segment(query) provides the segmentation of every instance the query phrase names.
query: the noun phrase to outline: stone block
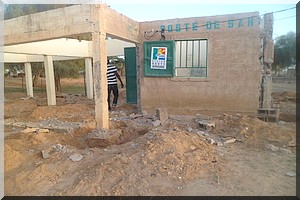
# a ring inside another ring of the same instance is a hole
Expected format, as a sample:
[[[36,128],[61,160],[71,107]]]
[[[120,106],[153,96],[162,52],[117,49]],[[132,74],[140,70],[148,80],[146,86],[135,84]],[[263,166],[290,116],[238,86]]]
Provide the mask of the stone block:
[[[161,121],[160,120],[156,120],[151,124],[156,127],[160,125],[161,123]]]
[[[158,118],[161,122],[161,124],[165,123],[168,119],[168,113],[166,108],[158,108],[156,111],[157,116]]]

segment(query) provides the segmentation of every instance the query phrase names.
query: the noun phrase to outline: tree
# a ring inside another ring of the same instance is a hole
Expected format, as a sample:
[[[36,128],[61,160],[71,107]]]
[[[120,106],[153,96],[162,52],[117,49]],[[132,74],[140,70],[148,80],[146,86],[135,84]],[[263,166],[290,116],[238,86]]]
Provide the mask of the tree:
[[[33,77],[34,75],[33,80],[33,87],[37,86],[37,83],[40,77],[43,76],[44,76],[44,63],[40,62],[36,63],[31,63],[32,73]],[[42,83],[41,86],[42,88]]]
[[[272,68],[275,73],[291,65],[291,64],[295,64],[296,56],[296,35],[294,32],[290,32],[285,35],[280,36],[275,39],[274,56],[274,61],[272,65]]]
[[[60,92],[62,91],[61,86],[61,81],[60,83],[61,78],[78,78],[80,74],[79,72],[83,70],[84,70],[84,60],[82,59],[78,60],[64,61],[54,61],[53,65],[54,69],[55,86],[56,90],[56,91]]]
[[[124,76],[125,70],[125,58],[124,60],[123,56],[111,56],[107,58],[116,66],[119,71],[121,71],[120,75],[123,76]]]

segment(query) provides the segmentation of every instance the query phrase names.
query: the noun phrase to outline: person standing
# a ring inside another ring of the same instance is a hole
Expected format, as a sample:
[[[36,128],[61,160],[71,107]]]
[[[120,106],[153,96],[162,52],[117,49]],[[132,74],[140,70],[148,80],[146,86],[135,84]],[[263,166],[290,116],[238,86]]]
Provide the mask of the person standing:
[[[124,85],[119,74],[118,74],[116,66],[111,64],[109,60],[107,58],[107,74],[108,92],[108,106],[109,112],[113,107],[113,110],[116,106],[118,101],[119,91],[118,92],[117,77],[119,80],[123,89]],[[110,96],[112,90],[114,96],[112,104],[112,107],[110,101]]]

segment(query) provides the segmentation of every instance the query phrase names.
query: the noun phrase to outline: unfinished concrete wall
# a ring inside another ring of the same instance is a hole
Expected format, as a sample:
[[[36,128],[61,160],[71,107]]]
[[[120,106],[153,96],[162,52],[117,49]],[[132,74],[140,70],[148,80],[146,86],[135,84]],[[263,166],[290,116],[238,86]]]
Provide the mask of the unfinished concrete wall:
[[[11,19],[4,21],[4,41],[5,45],[17,44],[51,39],[54,38],[58,38],[66,36],[84,33],[91,32],[93,27],[90,20],[91,16],[91,5],[76,5],[63,8],[32,14]]]
[[[97,23],[94,19],[95,11],[92,10],[96,8],[96,12],[102,12],[104,13],[106,24],[106,32],[111,35],[129,42],[140,43],[139,30],[139,23],[111,9],[105,4],[84,4],[82,5],[76,5],[43,12],[32,14],[11,19],[4,21],[4,44],[8,45],[25,43],[37,41],[47,40],[55,38],[60,38],[73,35],[78,35],[98,31]],[[102,11],[98,9],[102,7]]]
[[[95,117],[97,128],[109,128],[108,110],[107,101],[107,81],[106,74],[107,68],[106,64],[107,60],[106,37],[107,35],[130,42],[136,43],[140,42],[139,31],[139,23],[124,16],[109,8],[106,4],[101,3],[99,4],[90,4],[72,6],[48,11],[20,17],[4,21],[4,44],[7,45],[19,44],[65,37],[70,36],[76,36],[87,33],[91,35],[92,47],[87,50],[93,51],[87,53],[84,57],[93,57],[93,77],[95,105]],[[48,105],[56,105],[55,93],[52,92],[53,85],[51,81],[54,77],[51,71],[52,63],[52,57],[45,55],[45,61],[50,70],[47,76],[47,89]]]
[[[258,12],[246,13],[218,16],[176,19],[147,22],[140,23],[140,34],[143,36],[145,31],[160,30],[160,26],[164,25],[166,30],[165,34],[166,40],[208,39],[208,77],[204,78],[180,78],[148,77],[142,76],[141,81],[141,105],[143,109],[154,112],[155,108],[162,107],[166,107],[169,112],[177,113],[196,112],[207,109],[210,110],[252,112],[256,112],[259,106],[259,100],[262,72],[262,67],[259,60],[261,43],[260,38],[261,32],[259,24],[260,20]],[[143,58],[143,44],[140,47],[140,58],[139,63],[142,69],[144,67]],[[145,41],[161,40],[160,33],[148,40],[141,38]],[[144,71],[140,69],[141,73]]]
[[[106,22],[106,30],[108,35],[113,35],[113,37],[119,39],[130,42],[137,43],[141,43],[140,38],[141,38],[139,34],[139,23],[119,13],[103,4],[103,10]]]

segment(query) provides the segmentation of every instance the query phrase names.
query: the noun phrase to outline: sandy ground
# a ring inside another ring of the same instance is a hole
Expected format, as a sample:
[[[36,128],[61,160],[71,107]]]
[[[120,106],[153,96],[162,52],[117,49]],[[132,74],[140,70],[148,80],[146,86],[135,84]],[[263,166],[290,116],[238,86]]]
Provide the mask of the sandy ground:
[[[106,132],[102,130],[95,130],[94,113],[94,102],[81,95],[73,95],[61,94],[57,95],[57,106],[46,106],[46,99],[45,94],[41,93],[30,99],[26,98],[24,93],[11,93],[5,95],[4,113],[5,167],[5,195],[88,195],[179,195],[214,196],[235,195],[296,196],[296,169],[295,140],[296,136],[295,113],[295,98],[294,85],[276,85],[273,95],[274,108],[280,108],[280,122],[274,123],[261,121],[254,116],[250,116],[242,113],[216,113],[192,115],[169,115],[169,119],[161,125],[154,126],[157,116],[145,113],[141,115],[137,114],[135,106],[125,105],[125,89],[120,89],[120,103],[116,110],[110,113],[110,130]],[[91,137],[104,132],[108,134],[117,135],[114,139],[91,142]],[[215,126],[206,128],[199,125],[199,121],[211,122]],[[80,84],[80,80],[64,80],[63,84]]]

